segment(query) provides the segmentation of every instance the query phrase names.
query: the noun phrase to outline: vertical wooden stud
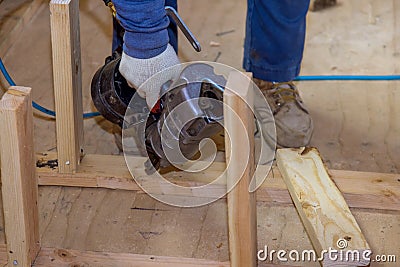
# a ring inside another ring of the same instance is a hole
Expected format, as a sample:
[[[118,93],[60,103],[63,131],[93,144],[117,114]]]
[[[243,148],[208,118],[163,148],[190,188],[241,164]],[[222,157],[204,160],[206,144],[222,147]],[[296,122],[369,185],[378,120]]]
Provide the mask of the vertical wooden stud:
[[[59,171],[62,173],[73,173],[77,170],[83,151],[83,118],[82,95],[81,66],[80,34],[79,23],[79,0],[51,0],[50,5],[52,53],[53,57],[53,75],[55,99],[58,159]]]
[[[31,101],[30,88],[22,87],[11,87],[0,102],[0,146],[1,168],[2,192],[8,260],[8,266],[22,266],[26,267],[30,266],[40,250],[39,235],[38,206],[38,188],[37,179],[35,173],[35,161],[33,143],[33,119]]]
[[[228,194],[228,215],[230,263],[232,267],[253,267],[257,266],[257,230],[256,207],[256,197],[254,192],[250,193],[249,186],[251,180],[255,169],[254,148],[254,119],[253,114],[248,105],[252,105],[252,91],[251,74],[246,75],[238,72],[232,72],[229,76],[224,94],[224,101],[225,105],[224,110],[225,144],[226,158],[227,164],[231,163],[227,170],[227,182],[228,188],[233,188]],[[244,173],[241,169],[239,162],[245,162],[245,166]],[[232,112],[227,112],[228,107],[238,115],[238,117],[233,116]],[[244,142],[243,138],[247,138],[250,142]],[[249,153],[242,153],[250,148]],[[245,133],[241,132],[244,125]]]

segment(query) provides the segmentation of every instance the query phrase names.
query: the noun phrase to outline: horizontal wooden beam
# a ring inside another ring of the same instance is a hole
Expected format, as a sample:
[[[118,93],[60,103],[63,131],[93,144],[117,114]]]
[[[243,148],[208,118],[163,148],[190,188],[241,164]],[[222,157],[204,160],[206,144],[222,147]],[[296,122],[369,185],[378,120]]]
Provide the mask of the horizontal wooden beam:
[[[220,262],[209,260],[190,258],[169,257],[165,256],[141,255],[137,254],[123,253],[97,252],[74,250],[68,250],[60,248],[55,248],[43,247],[40,251],[33,266],[31,267],[68,267],[75,266],[106,267],[168,267],[172,266],[177,267],[230,267],[230,262]],[[7,251],[5,244],[0,244],[0,266],[5,266],[7,263]],[[260,263],[259,267],[276,267],[280,265],[265,263]],[[295,266],[283,265],[286,267],[297,267]]]
[[[88,187],[94,187],[140,191],[140,189],[131,176],[127,167],[123,156],[103,155],[87,155],[83,158],[78,173],[72,174],[59,174],[58,169],[55,162],[57,158],[56,153],[37,154],[38,165],[37,172],[39,185],[46,186],[54,185],[63,186]],[[346,201],[351,208],[359,208],[385,210],[400,210],[400,174],[395,174],[349,171],[338,170],[330,170],[329,172],[332,178],[344,196]],[[278,203],[279,204],[293,204],[285,184],[278,169],[274,167],[263,184],[257,191],[257,201]],[[183,173],[174,171],[164,175],[178,184],[185,186],[199,186],[209,182],[226,167],[224,162],[215,162],[206,171],[198,173]],[[216,194],[223,190],[225,185],[215,185],[214,189]],[[146,159],[139,157],[137,159],[137,165],[140,169]],[[267,170],[260,169],[260,173],[266,172]]]
[[[230,262],[219,262],[200,259],[188,258],[178,258],[161,256],[143,255],[123,253],[96,252],[50,248],[42,248],[35,262],[34,266],[59,267],[81,266],[102,267],[112,267],[116,266],[127,267],[168,267],[172,266],[177,267],[228,267]]]

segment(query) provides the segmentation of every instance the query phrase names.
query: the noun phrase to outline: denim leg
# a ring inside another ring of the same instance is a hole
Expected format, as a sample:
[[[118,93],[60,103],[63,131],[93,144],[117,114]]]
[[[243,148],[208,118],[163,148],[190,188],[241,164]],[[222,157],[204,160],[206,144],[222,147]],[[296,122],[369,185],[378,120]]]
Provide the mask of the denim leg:
[[[246,23],[246,35],[244,49],[244,55],[243,66],[246,71],[253,72],[254,77],[262,80],[279,82],[292,81],[299,73],[303,54],[305,37],[306,23],[306,16],[310,0],[248,0],[248,7]]]

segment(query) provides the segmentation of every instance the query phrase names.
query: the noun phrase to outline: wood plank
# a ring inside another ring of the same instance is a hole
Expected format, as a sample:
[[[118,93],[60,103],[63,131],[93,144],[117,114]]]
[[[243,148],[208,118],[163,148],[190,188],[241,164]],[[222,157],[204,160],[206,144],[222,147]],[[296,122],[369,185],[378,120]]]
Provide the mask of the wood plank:
[[[227,166],[226,174],[227,186],[229,191],[227,196],[228,206],[228,222],[229,250],[231,266],[236,267],[246,266],[253,267],[257,266],[257,226],[256,203],[256,196],[255,192],[250,192],[249,187],[255,171],[254,144],[254,120],[252,111],[248,105],[252,105],[253,99],[251,77],[250,73],[245,74],[238,72],[233,72],[229,75],[224,94],[224,117],[225,139],[226,162]]]
[[[50,3],[50,13],[51,35],[53,62],[53,76],[55,99],[56,119],[57,147],[59,163],[59,171],[62,173],[73,173],[77,170],[83,151],[83,121],[81,59],[79,17],[79,0],[52,0]]]
[[[370,248],[355,219],[351,213],[342,195],[330,177],[320,157],[318,150],[314,148],[301,148],[299,149],[279,149],[277,152],[277,163],[305,228],[317,254],[321,258],[323,249],[327,251],[331,249],[346,251],[358,251],[360,254],[358,258],[352,258],[349,256],[335,260],[329,257],[327,253],[321,262],[323,266],[336,266],[343,263],[347,266],[367,266],[371,262],[361,255],[366,251],[370,251]]]
[[[51,168],[51,162],[55,162],[58,156],[54,153],[39,153],[36,158],[42,167],[37,167],[37,173],[39,185],[48,186],[53,185],[83,187],[107,188],[140,191],[140,189],[133,180],[126,165],[123,156],[103,155],[86,155],[83,159],[80,166],[79,172],[72,174],[59,174],[57,165]],[[342,170],[329,170],[330,175],[340,190],[344,195],[346,201],[351,208],[358,208],[400,211],[400,174],[379,173],[350,171]],[[274,166],[262,185],[257,191],[257,201],[268,202],[279,204],[293,204],[286,186],[282,179],[279,169]],[[221,162],[214,162],[207,170],[198,174],[193,173],[171,172],[165,176],[178,184],[190,186],[208,183],[214,178],[216,173],[221,173],[225,168],[225,163]],[[145,158],[137,157],[138,167],[141,162],[145,162]],[[220,185],[221,188],[216,188],[216,193],[224,189],[225,185]],[[268,171],[261,168],[260,173]]]
[[[4,217],[4,225],[7,244],[7,249],[9,264],[24,266],[30,266],[37,254],[40,247],[38,209],[38,191],[37,180],[35,174],[35,162],[33,144],[33,115],[31,101],[31,89],[24,87],[10,87],[0,102],[0,145],[2,192]]]
[[[229,262],[218,262],[200,259],[186,258],[179,258],[160,256],[142,255],[123,253],[94,252],[86,251],[71,250],[51,248],[42,248],[38,257],[37,258],[34,266],[44,266],[49,267],[53,266],[58,267],[83,266],[100,267],[168,267],[172,266],[177,267],[227,267],[229,266]]]
[[[69,250],[58,248],[45,247],[41,249],[33,267],[45,266],[46,267],[64,267],[79,266],[102,267],[168,267],[172,266],[177,267],[228,267],[230,262],[222,262],[193,258],[182,258],[161,256],[143,255],[124,253],[95,252],[89,251]],[[0,244],[0,265],[3,266],[7,264],[6,244]],[[259,267],[273,267],[280,266],[275,264],[261,263]],[[284,266],[291,267],[289,265]]]
[[[33,0],[20,12],[16,12],[16,14],[12,14],[12,19],[6,20],[5,17],[2,21],[2,24],[0,34],[0,54],[4,57],[8,50],[15,42],[21,34],[25,27],[29,24],[36,14],[40,12],[41,8],[45,6],[44,4],[45,0]],[[7,5],[4,2],[3,5]]]
[[[37,173],[40,185],[54,185],[67,186],[90,187],[99,187],[115,189],[135,190],[139,190],[128,169],[123,156],[103,155],[99,155],[95,154],[91,155],[87,155],[83,158],[78,172],[74,174],[65,174],[59,173],[57,154],[55,153],[46,153],[37,153],[37,167]],[[145,158],[138,157],[138,162],[145,162]]]
[[[97,252],[74,250],[70,250],[55,248],[42,248],[33,267],[45,266],[46,267],[64,267],[79,266],[102,267],[171,267],[171,266],[178,267],[226,267],[230,266],[230,262],[220,262],[209,260],[193,258],[184,258],[160,256],[122,253]],[[275,264],[261,263],[260,267],[271,267],[280,266]],[[1,244],[0,246],[0,254],[1,252]]]

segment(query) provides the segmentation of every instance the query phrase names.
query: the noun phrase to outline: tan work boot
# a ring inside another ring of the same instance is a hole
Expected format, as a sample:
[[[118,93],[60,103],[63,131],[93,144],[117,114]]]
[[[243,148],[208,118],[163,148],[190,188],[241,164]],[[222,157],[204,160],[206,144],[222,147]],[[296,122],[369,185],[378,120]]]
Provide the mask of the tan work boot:
[[[272,112],[275,120],[277,141],[277,145],[281,147],[300,147],[309,145],[313,130],[313,122],[310,115],[303,102],[296,87],[293,82],[277,83],[272,83],[258,79],[254,79],[255,84],[260,88],[270,106]]]

